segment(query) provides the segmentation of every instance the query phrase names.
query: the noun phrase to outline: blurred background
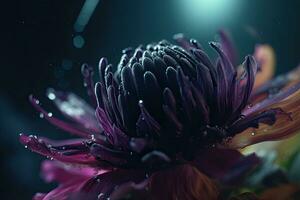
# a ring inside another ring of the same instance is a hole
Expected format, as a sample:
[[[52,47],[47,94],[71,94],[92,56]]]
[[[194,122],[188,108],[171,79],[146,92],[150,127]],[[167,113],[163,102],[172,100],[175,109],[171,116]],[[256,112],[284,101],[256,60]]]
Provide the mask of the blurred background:
[[[223,28],[230,32],[238,50],[241,62],[246,54],[251,54],[256,43],[267,43],[273,46],[277,55],[277,74],[286,72],[300,63],[300,30],[299,26],[300,14],[300,1],[296,0],[287,1],[277,0],[130,0],[34,0],[27,1],[15,0],[1,2],[1,20],[1,45],[0,124],[0,152],[1,158],[0,183],[1,199],[30,199],[35,192],[45,192],[56,186],[52,184],[45,184],[39,176],[39,170],[42,157],[25,149],[18,141],[18,133],[37,134],[57,139],[69,137],[68,135],[53,127],[40,117],[28,102],[28,95],[33,94],[39,97],[46,109],[51,110],[53,105],[46,99],[45,92],[48,87],[52,87],[63,90],[72,90],[84,98],[86,94],[81,80],[80,67],[84,62],[96,67],[99,59],[103,56],[107,57],[112,64],[117,64],[121,54],[121,50],[129,46],[135,47],[139,45],[163,39],[172,40],[172,36],[177,33],[183,33],[188,37],[195,38],[212,54],[207,44],[210,40],[217,40],[216,35],[217,31]]]

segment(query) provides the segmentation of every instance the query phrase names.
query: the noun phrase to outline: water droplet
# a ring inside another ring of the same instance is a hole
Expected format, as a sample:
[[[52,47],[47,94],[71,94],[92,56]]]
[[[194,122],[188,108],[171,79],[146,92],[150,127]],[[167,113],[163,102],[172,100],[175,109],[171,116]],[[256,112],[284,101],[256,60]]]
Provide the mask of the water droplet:
[[[41,103],[39,101],[39,100],[36,99],[35,102],[37,104]]]
[[[28,146],[27,145],[24,146],[27,150]]]
[[[40,113],[39,117],[42,118],[44,118],[44,114],[42,113]]]
[[[92,133],[91,138],[94,142],[96,139],[95,140],[95,135],[93,134]]]
[[[139,100],[139,104],[143,104],[143,100]]]
[[[252,132],[251,135],[254,136],[255,134],[255,132]]]
[[[48,114],[48,117],[52,117],[53,115],[50,111]]]
[[[133,155],[133,152],[130,152],[130,155]]]
[[[49,92],[48,94],[48,98],[51,100],[53,100],[57,97],[56,96],[53,92]]]

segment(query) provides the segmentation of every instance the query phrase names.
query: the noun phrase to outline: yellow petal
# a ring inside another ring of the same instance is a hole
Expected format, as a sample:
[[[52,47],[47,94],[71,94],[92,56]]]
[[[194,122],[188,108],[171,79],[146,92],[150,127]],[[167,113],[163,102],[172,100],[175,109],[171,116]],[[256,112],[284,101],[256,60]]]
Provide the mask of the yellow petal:
[[[258,64],[259,62],[260,68],[261,70],[257,73],[254,86],[254,89],[260,86],[273,77],[275,70],[275,66],[276,62],[275,57],[275,53],[272,47],[268,45],[257,45],[255,49],[254,56],[257,62]]]

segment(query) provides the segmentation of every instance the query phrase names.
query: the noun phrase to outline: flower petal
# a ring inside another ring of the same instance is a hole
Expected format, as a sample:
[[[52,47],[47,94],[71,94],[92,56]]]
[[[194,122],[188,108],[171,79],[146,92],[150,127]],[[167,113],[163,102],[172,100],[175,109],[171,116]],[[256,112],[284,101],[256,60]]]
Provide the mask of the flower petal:
[[[203,199],[216,200],[218,196],[218,190],[214,182],[208,177],[204,174],[200,172],[197,168],[192,166],[188,164],[179,165],[163,170],[157,172],[151,175],[149,182],[149,188],[152,198],[149,199],[162,200],[171,199],[190,200]]]
[[[40,112],[41,117],[42,116],[48,121],[55,126],[62,129],[63,130],[73,134],[76,135],[83,137],[89,137],[90,135],[90,133],[86,130],[76,124],[72,124],[61,120],[52,116],[52,112],[51,114],[44,110],[40,105],[39,100],[38,100],[31,95],[30,97],[29,95],[29,100],[35,109]]]
[[[232,64],[236,64],[237,60],[237,53],[232,40],[229,33],[224,30],[220,30],[219,33],[220,39],[220,43],[223,50],[226,55]]]
[[[57,146],[53,143],[50,143],[45,140],[32,135],[28,136],[21,134],[19,139],[22,144],[27,148],[42,155],[49,157],[50,159],[54,159],[60,161],[70,163],[80,164],[84,164],[92,166],[98,166],[102,163],[98,161],[95,158],[89,154],[89,150],[87,146],[86,147],[85,142],[80,142],[77,140],[73,143],[70,144],[67,140],[65,145],[61,145]]]
[[[47,92],[47,96],[52,100],[53,100],[58,109],[62,112],[61,113],[65,115],[65,116],[81,125],[85,128],[90,130],[94,132],[101,132],[100,128],[96,119],[95,114],[94,108],[93,108],[89,105],[82,99],[78,96],[73,93],[72,93],[57,91],[51,88],[49,88]]]
[[[41,167],[42,175],[43,179],[47,182],[51,182],[55,181],[61,184],[62,184],[66,183],[72,179],[82,178],[83,179],[87,179],[99,173],[99,170],[95,170],[94,168],[80,166],[80,167],[72,165],[68,165],[60,162],[54,161],[44,160]],[[104,173],[104,171],[101,172]]]
[[[72,180],[66,183],[59,186],[45,195],[43,194],[39,194],[34,197],[35,198],[39,200],[68,200],[70,199],[70,195],[78,191],[82,183],[83,182],[87,180],[85,179],[75,179],[77,180]]]
[[[273,48],[268,45],[257,45],[255,48],[254,56],[259,66],[259,69],[255,79],[254,90],[262,85],[272,78],[274,74],[275,70],[275,54]]]
[[[264,200],[271,200],[269,199],[276,200],[284,200],[295,199],[299,199],[299,195],[300,189],[298,185],[292,184],[286,184],[276,187],[272,188],[265,191],[261,194],[259,199]]]
[[[239,182],[243,178],[245,174],[252,170],[259,162],[258,158],[255,154],[251,154],[246,156],[242,155],[239,151],[231,149],[212,148],[214,149],[208,149],[199,153],[199,154],[194,162],[199,169],[210,177],[214,178],[222,182],[229,184],[234,184]]]
[[[300,82],[298,82],[298,83],[284,90],[283,90],[276,94],[260,102],[255,104],[252,106],[250,106],[243,110],[241,114],[245,116],[251,115],[257,112],[260,112],[267,109],[267,108],[274,107],[276,107],[273,105],[284,100],[296,93],[298,93],[298,92],[300,88]]]
[[[276,121],[272,126],[261,124],[258,129],[250,128],[241,133],[237,135],[230,141],[229,146],[232,148],[241,148],[257,143],[265,141],[272,141],[286,138],[291,136],[297,133],[300,128],[300,89],[298,91],[289,96],[282,101],[276,103],[271,100],[273,104],[270,108],[274,108],[279,107],[284,111],[289,113],[289,117],[282,115]],[[286,93],[281,95],[286,96]]]
[[[132,183],[139,183],[146,179],[145,173],[141,171],[135,170],[122,170],[118,169],[113,171],[102,174],[94,177],[88,180],[80,187],[79,191],[73,194],[70,199],[73,200],[79,200],[83,199],[88,200],[101,199],[105,199],[110,198],[110,196],[114,191],[118,189],[118,187],[129,182]]]

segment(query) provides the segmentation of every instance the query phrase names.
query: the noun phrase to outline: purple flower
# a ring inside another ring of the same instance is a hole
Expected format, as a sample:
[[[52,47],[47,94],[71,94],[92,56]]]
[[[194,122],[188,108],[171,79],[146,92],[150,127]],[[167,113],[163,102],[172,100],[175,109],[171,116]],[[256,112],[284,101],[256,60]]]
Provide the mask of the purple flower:
[[[235,185],[260,161],[254,154],[244,156],[237,150],[248,145],[269,140],[278,140],[294,134],[300,127],[300,103],[300,85],[286,75],[282,76],[283,80],[278,85],[278,80],[255,82],[255,76],[260,74],[264,75],[268,63],[256,55],[258,62],[251,56],[247,56],[241,67],[235,67],[235,54],[226,33],[221,33],[221,45],[211,41],[210,45],[219,56],[213,63],[196,40],[187,40],[181,35],[176,35],[175,39],[178,45],[172,44],[165,40],[134,49],[130,48],[125,49],[115,72],[112,65],[104,58],[100,59],[98,81],[94,86],[93,77],[93,69],[87,65],[83,65],[82,70],[85,85],[91,100],[91,106],[74,94],[49,89],[48,96],[69,120],[64,122],[44,110],[37,99],[30,95],[30,101],[46,120],[60,128],[80,138],[64,141],[57,141],[21,134],[20,141],[31,150],[54,160],[44,162],[42,169],[45,180],[58,182],[59,186],[47,194],[37,194],[34,199],[46,200],[53,199],[161,199],[218,199],[218,184]],[[269,95],[269,90],[275,88],[280,89]]]

